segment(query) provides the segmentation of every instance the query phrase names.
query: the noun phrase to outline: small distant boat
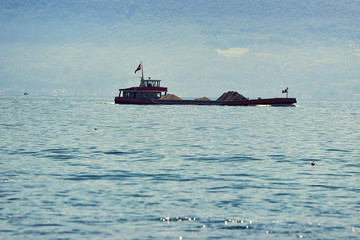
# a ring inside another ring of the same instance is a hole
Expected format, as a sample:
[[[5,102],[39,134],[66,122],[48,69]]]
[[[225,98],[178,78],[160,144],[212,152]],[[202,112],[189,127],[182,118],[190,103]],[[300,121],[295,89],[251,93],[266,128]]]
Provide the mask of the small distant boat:
[[[119,89],[119,95],[114,100],[116,104],[154,104],[177,105],[217,105],[240,106],[263,105],[271,105],[288,106],[297,103],[296,98],[272,98],[264,99],[260,98],[256,99],[248,99],[244,97],[236,92],[228,92],[224,94],[216,100],[211,100],[203,98],[192,100],[184,100],[172,94],[167,95],[168,90],[167,87],[161,87],[160,84],[161,80],[154,80],[150,78],[147,80],[144,79],[142,62],[135,71],[135,73],[141,69],[142,74],[139,86],[122,89]],[[282,91],[288,95],[288,88]]]
[[[29,95],[29,93],[28,92],[24,92],[24,95]]]

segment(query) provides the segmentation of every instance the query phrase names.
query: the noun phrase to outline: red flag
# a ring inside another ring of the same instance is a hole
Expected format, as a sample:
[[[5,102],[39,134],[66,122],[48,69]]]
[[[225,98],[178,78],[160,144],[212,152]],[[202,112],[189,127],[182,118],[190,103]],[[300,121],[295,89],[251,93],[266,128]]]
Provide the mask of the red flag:
[[[135,73],[140,70],[141,70],[141,64],[139,64],[139,65],[135,71]]]

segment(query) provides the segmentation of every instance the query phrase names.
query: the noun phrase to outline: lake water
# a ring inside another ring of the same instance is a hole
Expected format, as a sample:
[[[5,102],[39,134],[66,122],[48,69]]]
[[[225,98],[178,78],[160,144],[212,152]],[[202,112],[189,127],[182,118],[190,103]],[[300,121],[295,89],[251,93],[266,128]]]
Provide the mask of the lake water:
[[[360,239],[360,105],[358,101],[303,101],[299,99],[296,107],[169,106],[113,105],[113,98],[38,97],[30,96],[0,96],[0,239],[9,239]]]

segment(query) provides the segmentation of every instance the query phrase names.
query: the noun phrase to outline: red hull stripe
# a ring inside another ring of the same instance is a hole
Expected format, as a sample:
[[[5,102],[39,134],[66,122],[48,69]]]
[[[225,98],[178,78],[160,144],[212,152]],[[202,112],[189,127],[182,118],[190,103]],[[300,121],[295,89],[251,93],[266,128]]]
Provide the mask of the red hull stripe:
[[[165,87],[130,87],[132,88],[120,89],[118,90],[125,91],[141,91],[146,92],[144,91],[151,92],[167,92],[167,88]]]

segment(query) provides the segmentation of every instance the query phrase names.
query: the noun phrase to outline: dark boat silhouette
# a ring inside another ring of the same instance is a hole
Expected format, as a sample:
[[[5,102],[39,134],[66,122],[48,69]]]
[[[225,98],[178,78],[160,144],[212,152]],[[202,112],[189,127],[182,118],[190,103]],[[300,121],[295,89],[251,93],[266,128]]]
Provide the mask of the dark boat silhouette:
[[[193,100],[184,100],[172,94],[167,94],[168,90],[167,87],[161,87],[160,84],[161,80],[154,80],[150,78],[146,80],[144,79],[142,62],[135,71],[135,73],[141,69],[142,74],[139,86],[122,89],[119,89],[119,95],[114,100],[116,104],[154,104],[177,105],[219,105],[238,106],[261,105],[269,105],[290,106],[296,103],[296,98],[268,98],[248,99],[237,93],[231,91],[224,94],[216,100],[203,100],[199,99]],[[288,94],[288,88],[287,88],[282,92]]]

